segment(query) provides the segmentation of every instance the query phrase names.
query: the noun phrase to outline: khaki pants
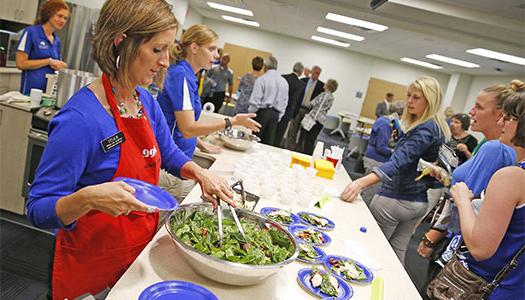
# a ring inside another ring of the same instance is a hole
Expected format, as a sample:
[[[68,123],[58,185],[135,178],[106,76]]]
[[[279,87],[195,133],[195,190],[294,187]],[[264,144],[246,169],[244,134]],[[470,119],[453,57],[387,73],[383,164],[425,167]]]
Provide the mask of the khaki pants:
[[[194,187],[196,182],[192,180],[184,180],[170,174],[162,168],[160,174],[158,186],[165,190],[174,197],[178,202],[180,204]],[[162,211],[159,216],[159,228],[163,224],[165,219],[170,212]]]

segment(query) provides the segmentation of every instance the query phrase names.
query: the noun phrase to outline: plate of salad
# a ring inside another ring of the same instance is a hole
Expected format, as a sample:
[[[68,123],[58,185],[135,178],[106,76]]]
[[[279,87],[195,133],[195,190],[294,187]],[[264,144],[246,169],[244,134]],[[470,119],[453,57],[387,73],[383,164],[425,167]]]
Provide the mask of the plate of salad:
[[[295,214],[290,212],[290,211],[278,208],[272,207],[265,207],[260,210],[260,213],[281,224],[281,225],[288,226],[293,224],[300,223],[300,221],[299,217]]]
[[[326,255],[326,253],[319,247],[306,243],[298,243],[299,249],[299,254],[297,260],[307,263],[314,264],[323,264],[323,259]]]
[[[325,233],[315,228],[303,225],[298,224],[292,225],[288,227],[289,232],[297,239],[304,242],[315,245],[322,246],[326,246],[331,242],[331,238]]]
[[[301,222],[302,222],[310,226],[313,226],[319,229],[324,230],[333,230],[335,227],[335,223],[329,219],[323,216],[318,215],[310,212],[306,212],[302,211],[297,214],[299,217]]]
[[[350,299],[353,295],[353,290],[342,278],[335,276],[324,270],[315,267],[313,268],[306,268],[299,270],[297,279],[300,286],[310,293],[322,299],[330,299],[343,300]]]
[[[327,255],[323,260],[324,266],[334,274],[339,276],[350,282],[364,284],[371,283],[374,277],[373,274],[367,267],[360,263],[347,257],[335,255]]]

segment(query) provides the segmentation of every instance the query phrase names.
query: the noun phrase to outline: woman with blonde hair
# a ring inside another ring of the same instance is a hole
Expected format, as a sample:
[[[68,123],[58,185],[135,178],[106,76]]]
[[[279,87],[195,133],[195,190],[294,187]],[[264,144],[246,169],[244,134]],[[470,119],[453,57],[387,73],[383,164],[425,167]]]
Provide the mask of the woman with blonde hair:
[[[437,161],[439,148],[450,136],[448,125],[439,112],[441,107],[442,95],[440,86],[436,79],[429,77],[420,77],[408,86],[406,106],[401,120],[404,131],[404,135],[399,139],[395,147],[390,160],[378,167],[374,168],[372,173],[354,181],[347,185],[341,195],[341,199],[351,202],[355,200],[362,189],[382,180],[382,185],[378,193],[374,197],[370,205],[371,212],[402,263],[404,263],[406,249],[414,228],[421,217],[425,214],[428,205],[427,190],[434,183],[434,179],[428,177],[418,181],[414,181],[418,175],[417,166],[419,159],[431,162]]]
[[[188,157],[192,157],[196,147],[199,143],[196,137],[209,134],[222,129],[229,129],[235,125],[241,125],[257,132],[260,125],[252,119],[256,114],[239,114],[233,117],[226,117],[221,121],[207,122],[199,121],[201,110],[201,104],[195,74],[203,69],[210,69],[213,63],[218,57],[217,49],[218,36],[212,29],[205,25],[193,25],[185,31],[180,42],[172,49],[171,56],[172,65],[168,68],[168,73],[164,82],[164,86],[158,96],[158,100],[170,129],[173,140]],[[217,152],[221,150],[209,144],[201,144],[201,150],[209,152]]]
[[[93,55],[103,72],[102,77],[76,92],[50,123],[49,141],[43,154],[32,185],[27,206],[28,216],[34,226],[57,229],[52,278],[53,299],[73,299],[87,293],[95,295],[114,285],[153,237],[157,229],[159,214],[135,197],[135,189],[122,181],[113,181],[118,177],[128,177],[157,185],[160,167],[186,179],[193,179],[200,184],[204,198],[216,204],[215,196],[231,204],[232,193],[225,180],[213,176],[193,162],[174,144],[159,106],[153,97],[142,87],[150,84],[169,64],[168,52],[175,39],[178,23],[172,12],[172,6],[163,0],[106,0],[100,12],[93,40]]]

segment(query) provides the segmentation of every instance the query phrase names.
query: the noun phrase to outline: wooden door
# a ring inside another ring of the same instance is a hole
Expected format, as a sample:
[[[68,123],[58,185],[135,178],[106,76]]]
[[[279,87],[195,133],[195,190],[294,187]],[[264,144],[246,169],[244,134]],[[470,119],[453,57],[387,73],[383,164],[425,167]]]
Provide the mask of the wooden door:
[[[371,77],[369,80],[367,91],[362,107],[360,115],[368,118],[375,119],[375,109],[377,104],[385,99],[385,94],[388,92],[393,92],[395,101],[400,100],[406,100],[406,94],[407,86]]]
[[[228,53],[230,56],[230,62],[228,67],[233,70],[234,74],[234,79],[233,92],[236,93],[240,79],[243,75],[252,71],[251,61],[254,57],[259,56],[263,58],[269,57],[272,53],[261,50],[250,48],[228,43],[225,43],[223,53]]]

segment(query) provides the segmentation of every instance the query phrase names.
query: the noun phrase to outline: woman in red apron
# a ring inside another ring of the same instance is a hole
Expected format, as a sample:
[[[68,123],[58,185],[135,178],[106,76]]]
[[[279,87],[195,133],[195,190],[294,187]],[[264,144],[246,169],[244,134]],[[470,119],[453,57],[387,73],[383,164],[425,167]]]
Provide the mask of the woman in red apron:
[[[131,1],[125,0],[107,0],[102,8],[93,41],[94,56],[104,75],[77,92],[60,111],[49,127],[49,139],[33,184],[28,205],[28,216],[37,227],[58,229],[53,267],[52,286],[53,299],[71,299],[87,293],[94,294],[113,286],[155,234],[159,213],[147,213],[148,207],[135,198],[133,188],[122,182],[111,182],[114,177],[130,177],[154,184],[158,183],[160,166],[179,176],[197,181],[200,185],[205,198],[213,201],[214,195],[230,203],[232,194],[224,180],[212,176],[187,158],[174,144],[158,104],[142,86],[147,86],[169,65],[168,52],[175,39],[177,24],[170,5],[162,0]]]

